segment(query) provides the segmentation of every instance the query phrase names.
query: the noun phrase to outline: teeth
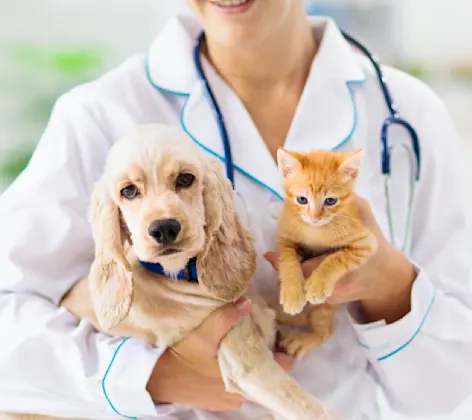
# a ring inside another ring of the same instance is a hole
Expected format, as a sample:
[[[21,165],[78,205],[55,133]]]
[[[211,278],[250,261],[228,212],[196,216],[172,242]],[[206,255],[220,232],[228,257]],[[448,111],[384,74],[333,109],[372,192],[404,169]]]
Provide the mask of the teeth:
[[[251,0],[210,0],[210,2],[216,5],[223,7],[234,7],[243,5],[249,2]]]

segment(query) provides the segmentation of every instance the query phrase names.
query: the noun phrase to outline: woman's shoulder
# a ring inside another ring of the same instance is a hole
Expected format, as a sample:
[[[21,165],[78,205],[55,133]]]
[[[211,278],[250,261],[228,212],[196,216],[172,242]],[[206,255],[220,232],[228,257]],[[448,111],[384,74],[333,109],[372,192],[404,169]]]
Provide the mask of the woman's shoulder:
[[[384,66],[383,69],[387,82],[391,88],[392,94],[398,96],[398,100],[399,100],[415,104],[422,109],[432,107],[442,106],[443,102],[439,96],[428,83],[404,71],[394,67],[388,66]]]
[[[169,98],[161,92],[154,89],[148,79],[146,65],[146,56],[142,54],[131,57],[115,68],[107,72],[97,79],[75,87],[61,96],[57,101],[55,107],[55,113],[65,125],[77,126],[81,125],[85,132],[89,125],[99,129],[112,139],[118,138],[135,125],[151,122],[164,122],[169,114]]]
[[[139,92],[142,93],[146,88],[146,68],[145,64],[146,58],[142,53],[131,57],[116,67],[106,72],[95,80],[76,86],[64,95],[70,101],[76,102],[84,106],[94,106],[112,103],[118,104],[128,102],[131,98],[127,95],[131,94],[135,95]]]
[[[381,65],[383,75],[391,94],[394,103],[397,107],[402,117],[416,124],[420,124],[428,114],[447,114],[447,110],[443,101],[437,93],[424,81],[398,68],[387,65]],[[385,102],[379,82],[379,79],[371,63],[366,61],[363,65],[364,71],[366,75],[366,85],[371,97],[379,98],[375,105],[384,104]]]

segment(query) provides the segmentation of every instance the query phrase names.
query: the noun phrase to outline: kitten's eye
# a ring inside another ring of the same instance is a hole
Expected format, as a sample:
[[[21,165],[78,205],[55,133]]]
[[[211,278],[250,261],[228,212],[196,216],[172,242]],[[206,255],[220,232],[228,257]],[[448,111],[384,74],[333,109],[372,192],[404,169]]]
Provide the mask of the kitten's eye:
[[[308,203],[308,199],[306,197],[302,196],[298,196],[296,199],[298,204],[302,205],[306,205]]]
[[[338,201],[338,199],[337,198],[329,197],[325,199],[324,204],[327,206],[334,206]]]
[[[140,194],[139,190],[136,186],[131,184],[121,190],[120,192],[123,197],[129,200],[131,200],[135,198]]]
[[[195,179],[194,175],[190,173],[182,173],[180,174],[179,174],[176,180],[176,187],[179,188],[186,188],[190,187],[193,183]]]

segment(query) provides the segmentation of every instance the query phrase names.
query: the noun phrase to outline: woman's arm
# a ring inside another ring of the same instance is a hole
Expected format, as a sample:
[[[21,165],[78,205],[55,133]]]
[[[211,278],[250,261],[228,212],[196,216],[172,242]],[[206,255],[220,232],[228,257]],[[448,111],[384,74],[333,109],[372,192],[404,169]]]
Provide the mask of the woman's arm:
[[[472,254],[470,219],[463,199],[467,191],[462,161],[461,141],[444,106],[432,93],[428,92],[422,107],[423,117],[417,128],[421,139],[422,167],[413,223],[412,253],[411,260],[417,271],[410,293],[391,295],[389,303],[388,294],[384,295],[384,305],[364,305],[365,314],[372,319],[386,318],[395,305],[399,311],[391,320],[400,319],[389,324],[383,321],[363,325],[353,322],[360,342],[392,406],[400,412],[410,415],[429,415],[449,413],[472,393],[472,364],[469,359],[472,352],[472,293],[471,288]],[[408,291],[411,271],[399,269],[408,265],[399,267],[395,274],[390,275],[386,269],[381,277],[384,282],[405,282]],[[403,278],[395,280],[403,272]]]
[[[92,184],[99,176],[111,142],[87,109],[78,103],[77,94],[71,93],[59,100],[46,131],[27,169],[0,198],[0,353],[0,412],[16,412],[41,413],[60,417],[91,418],[156,415],[155,405],[145,388],[161,351],[135,338],[125,341],[98,333],[87,323],[79,323],[63,308],[58,308],[57,304],[69,288],[88,271],[93,258],[94,248],[89,224],[86,216]]]
[[[359,198],[358,202],[366,224],[379,239],[379,250],[366,264],[340,281],[328,302],[335,304],[353,302],[349,305],[353,327],[357,333],[358,340],[372,366],[372,372],[383,388],[393,409],[407,415],[418,416],[450,413],[472,393],[472,364],[470,360],[472,353],[472,233],[470,216],[462,199],[467,192],[462,162],[461,141],[443,104],[428,90],[423,107],[423,119],[417,126],[421,140],[422,167],[413,223],[412,260],[408,259],[385,240],[366,201]],[[304,276],[309,276],[326,257],[322,256],[306,261],[303,265]],[[277,255],[269,252],[265,257],[277,268]]]

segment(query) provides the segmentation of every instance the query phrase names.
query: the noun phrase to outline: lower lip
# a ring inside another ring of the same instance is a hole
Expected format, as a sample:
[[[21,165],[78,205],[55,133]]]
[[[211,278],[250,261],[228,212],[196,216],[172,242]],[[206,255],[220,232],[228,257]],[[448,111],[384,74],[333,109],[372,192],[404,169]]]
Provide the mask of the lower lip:
[[[214,7],[220,12],[227,14],[240,14],[244,13],[249,10],[249,9],[253,4],[256,0],[250,0],[246,3],[238,6],[221,6],[217,4],[210,2],[210,4]]]

